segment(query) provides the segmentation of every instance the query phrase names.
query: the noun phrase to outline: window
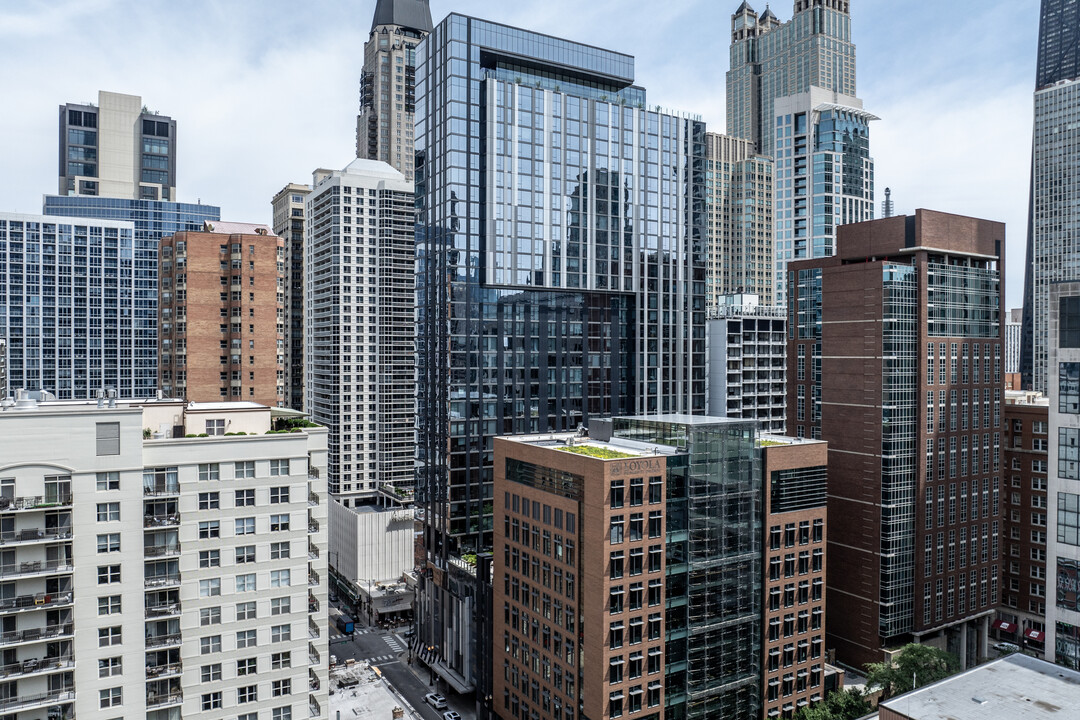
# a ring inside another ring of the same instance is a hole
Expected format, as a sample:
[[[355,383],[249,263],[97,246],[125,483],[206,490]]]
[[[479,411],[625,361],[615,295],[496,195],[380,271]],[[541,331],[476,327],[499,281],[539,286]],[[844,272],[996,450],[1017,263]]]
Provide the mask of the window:
[[[235,507],[249,507],[255,505],[255,489],[247,489],[245,490],[239,490],[235,491]]]
[[[121,612],[121,595],[115,595],[113,596],[98,597],[98,615],[104,615],[117,614]]]
[[[240,602],[236,606],[236,617],[237,621],[255,619],[257,615],[257,605],[255,601]]]
[[[257,658],[249,658],[245,659],[237,660],[237,675],[240,676],[254,675],[257,671]]]
[[[270,556],[271,560],[289,558],[290,556],[290,543],[286,541],[270,543]]]
[[[112,657],[110,658],[103,658],[98,660],[99,674],[99,678],[103,678],[122,675],[122,658],[118,657]]]
[[[277,515],[271,515],[270,522],[270,532],[282,531],[286,531],[290,529],[290,514],[279,514]]]
[[[235,520],[235,534],[240,535],[255,534],[255,520],[254,516],[249,518],[241,518]]]
[[[199,567],[201,568],[220,567],[220,551],[218,550],[199,551]]]
[[[221,635],[214,635],[200,638],[200,654],[203,655],[221,653]]]
[[[122,703],[122,688],[118,687],[99,690],[99,708],[106,708],[120,706]]]
[[[205,521],[199,522],[199,539],[210,539],[220,537],[220,526],[219,521],[214,520],[212,521]]]
[[[275,570],[270,572],[271,580],[271,587],[286,587],[290,586],[290,570],[287,569],[283,570]]]
[[[290,641],[291,639],[291,625],[287,624],[272,626],[271,629],[271,642],[274,643]]]
[[[1080,546],[1080,495],[1069,493],[1059,492],[1057,503],[1057,533],[1058,541],[1064,543],[1075,546]],[[1036,550],[1032,550],[1033,555]]]
[[[120,423],[96,423],[96,452],[97,456],[112,456],[120,454]]]
[[[243,461],[234,463],[235,476],[237,479],[250,478],[255,478],[255,465],[254,461]]]
[[[1063,348],[1080,348],[1080,296],[1072,296],[1059,298],[1059,324],[1058,347]]]
[[[291,651],[284,651],[286,652],[273,653],[271,656],[271,663],[272,669],[276,670],[291,667]]]
[[[1059,427],[1058,454],[1058,475],[1063,478],[1075,480],[1080,480],[1080,434],[1080,430],[1075,428]]]
[[[207,626],[221,623],[221,610],[220,606],[213,606],[215,607],[201,608],[200,611],[200,626]]]
[[[220,596],[221,592],[221,583],[220,578],[199,580],[199,593],[200,597],[205,597]]]
[[[252,630],[237,631],[237,649],[241,649],[250,647],[254,647],[257,645],[256,638],[256,630],[252,629]]]
[[[218,492],[206,492],[198,494],[198,510],[213,510],[220,509],[220,501]]]
[[[211,463],[207,464],[199,464],[199,481],[216,481],[220,480],[220,465],[217,463]]]
[[[289,459],[274,459],[270,461],[270,476],[286,476],[290,474],[289,465]]]
[[[122,641],[121,626],[98,628],[99,647],[103,647],[120,645]]]
[[[291,679],[283,679],[283,680],[272,681],[272,695],[275,697],[291,695]]]
[[[200,676],[203,683],[220,681],[222,677],[221,668],[222,667],[220,663],[215,663],[201,666],[201,671]]]
[[[624,507],[624,495],[625,489],[623,480],[613,480],[610,485],[609,498],[609,504],[611,508],[616,509]]]
[[[257,685],[240,686],[237,691],[237,700],[238,704],[242,704],[257,701]]]
[[[270,487],[270,503],[272,504],[289,503],[290,489],[287,485],[282,487]]]
[[[220,709],[222,706],[222,693],[219,691],[215,692],[207,693],[201,695],[201,707],[203,711],[207,711],[215,709]]]
[[[271,615],[276,615],[289,614],[291,611],[291,598],[289,597],[271,598]]]
[[[624,516],[620,515],[612,516],[610,520],[610,527],[609,531],[611,544],[618,544],[623,542],[624,534]]]
[[[1080,414],[1080,363],[1059,363],[1059,413]]]
[[[225,419],[207,419],[205,422],[205,431],[208,436],[223,436],[225,433]]]
[[[111,502],[109,503],[98,503],[96,507],[97,509],[96,514],[98,522],[120,521],[120,504],[117,502]]]
[[[236,592],[254,592],[256,589],[256,573],[248,573],[246,574],[237,575],[235,579],[236,588]]]
[[[245,546],[238,546],[235,550],[236,564],[252,563],[256,562],[255,555],[255,545],[247,545]]]
[[[120,565],[108,565],[106,566],[98,566],[97,571],[98,585],[120,583]]]
[[[103,553],[120,552],[120,533],[97,535],[97,553]]]
[[[283,706],[285,707],[274,708],[272,711],[272,720],[292,720],[292,710],[291,706]]]
[[[99,472],[97,475],[97,482],[96,489],[99,491],[119,490],[119,472]]]

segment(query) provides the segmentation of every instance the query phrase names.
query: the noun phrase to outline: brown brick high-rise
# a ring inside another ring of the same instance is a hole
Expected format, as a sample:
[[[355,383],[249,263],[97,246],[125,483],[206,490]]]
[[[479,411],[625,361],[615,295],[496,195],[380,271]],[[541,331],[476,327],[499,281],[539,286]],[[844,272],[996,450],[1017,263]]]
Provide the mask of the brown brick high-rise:
[[[199,402],[248,401],[279,408],[284,402],[284,241],[261,226],[209,222],[205,232],[184,232],[161,239],[160,262],[160,358],[159,385],[166,395]]]
[[[1006,229],[999,223],[919,209],[915,215],[848,225],[839,228],[837,256],[790,263],[788,277],[790,318],[788,430],[828,441],[828,646],[837,648],[839,660],[857,666],[882,659],[882,652],[915,640],[949,649],[969,666],[985,655],[989,620],[999,601],[1002,361],[1004,336],[1002,271]]]

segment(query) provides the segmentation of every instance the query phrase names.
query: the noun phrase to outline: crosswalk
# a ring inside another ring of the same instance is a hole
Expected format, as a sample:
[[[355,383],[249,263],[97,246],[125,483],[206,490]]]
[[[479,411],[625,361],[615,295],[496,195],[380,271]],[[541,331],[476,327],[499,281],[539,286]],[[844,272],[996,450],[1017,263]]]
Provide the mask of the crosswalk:
[[[371,658],[366,661],[370,664],[373,665],[394,660],[398,660],[396,655],[383,655]]]
[[[397,640],[394,636],[390,635],[385,635],[383,638],[386,643],[390,649],[399,654],[405,651],[405,649]]]
[[[331,640],[341,640],[349,637],[350,636],[339,631],[335,628],[331,630],[330,637]],[[380,632],[376,629],[368,628],[359,628],[354,631],[353,636],[363,635],[375,632]]]

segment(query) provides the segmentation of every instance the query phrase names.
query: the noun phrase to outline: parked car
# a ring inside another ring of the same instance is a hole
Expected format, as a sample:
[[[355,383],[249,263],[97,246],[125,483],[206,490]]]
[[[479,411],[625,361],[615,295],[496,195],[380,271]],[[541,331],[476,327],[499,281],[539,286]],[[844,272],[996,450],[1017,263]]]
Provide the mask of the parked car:
[[[1019,652],[1020,648],[1015,644],[1007,642],[1001,642],[992,646],[1002,654],[1007,654]]]
[[[442,714],[443,720],[461,720],[461,715],[455,711],[447,711]]]
[[[424,700],[436,710],[443,710],[447,708],[447,704],[444,696],[436,693],[430,693],[425,695]]]

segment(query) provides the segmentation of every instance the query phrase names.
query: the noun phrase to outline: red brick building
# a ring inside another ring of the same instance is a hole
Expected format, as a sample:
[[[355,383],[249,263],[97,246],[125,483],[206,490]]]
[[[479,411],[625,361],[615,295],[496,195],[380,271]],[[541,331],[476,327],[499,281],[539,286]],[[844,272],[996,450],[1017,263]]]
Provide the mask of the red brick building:
[[[1045,649],[1045,622],[1047,574],[1046,555],[1049,505],[1047,492],[1049,400],[1044,396],[1030,392],[1008,392],[1003,410],[1005,442],[1003,448],[1005,481],[1002,499],[1005,555],[1002,565],[1002,598],[1000,611],[993,625],[995,637],[1042,654]]]
[[[763,718],[789,717],[800,708],[823,699],[825,695],[825,630],[826,514],[828,446],[825,442],[762,436],[764,487],[764,547],[765,556],[763,646],[764,679]]]
[[[823,439],[829,442],[828,478],[829,510],[828,645],[837,649],[839,661],[858,666],[883,659],[883,652],[915,640],[944,647],[970,666],[986,655],[989,625],[999,603],[1001,458],[1004,320],[1001,272],[1005,257],[1005,227],[999,223],[919,209],[915,215],[840,226],[835,257],[791,262],[788,267],[790,327],[789,338],[788,428],[796,435]]]
[[[159,386],[166,395],[199,402],[248,401],[275,407],[284,406],[284,241],[262,226],[233,223],[207,223],[203,232],[183,232],[162,239],[159,257]]]

